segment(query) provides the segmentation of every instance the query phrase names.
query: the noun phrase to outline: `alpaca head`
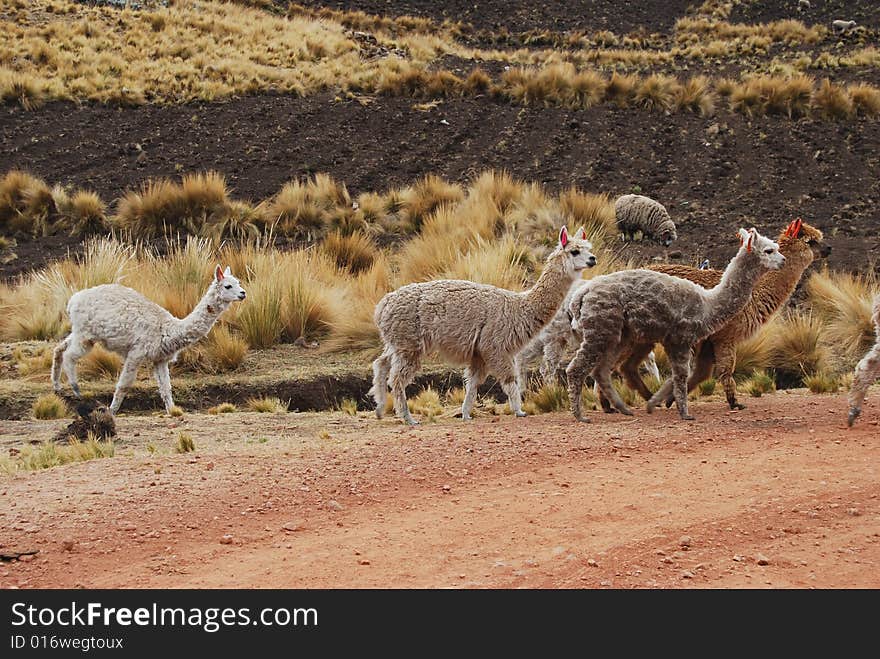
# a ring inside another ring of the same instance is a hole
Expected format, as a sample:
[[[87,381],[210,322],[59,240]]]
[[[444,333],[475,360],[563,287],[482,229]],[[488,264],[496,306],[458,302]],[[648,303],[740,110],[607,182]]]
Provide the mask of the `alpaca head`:
[[[215,269],[213,281],[208,293],[209,301],[222,309],[226,309],[232,302],[239,300],[244,300],[246,296],[245,290],[241,286],[239,280],[233,276],[229,267],[224,270],[218,264]]]
[[[796,258],[803,262],[804,268],[814,260],[828,257],[832,248],[823,241],[823,234],[819,229],[804,223],[800,217],[790,223],[778,238],[781,253],[789,259]]]
[[[585,229],[581,226],[573,235],[569,235],[565,226],[560,229],[558,246],[549,258],[553,258],[558,256],[562,258],[565,271],[572,279],[576,279],[585,268],[596,266],[596,258],[592,251],[592,244],[587,238]]]
[[[746,255],[750,255],[756,258],[762,267],[769,270],[777,270],[781,268],[785,262],[785,257],[779,252],[779,244],[772,240],[759,234],[755,228],[747,230],[741,228],[738,233],[741,243],[741,247],[737,256]]]

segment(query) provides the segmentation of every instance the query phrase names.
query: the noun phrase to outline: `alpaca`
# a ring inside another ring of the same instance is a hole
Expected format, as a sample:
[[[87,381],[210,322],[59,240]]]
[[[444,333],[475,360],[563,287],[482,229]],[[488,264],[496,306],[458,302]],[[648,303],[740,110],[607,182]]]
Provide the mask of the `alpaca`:
[[[462,419],[470,420],[478,386],[492,373],[500,383],[516,416],[523,416],[521,395],[515,379],[514,357],[554,316],[572,284],[586,267],[594,267],[596,260],[582,227],[570,238],[564,225],[559,234],[559,245],[548,257],[544,270],[533,287],[522,293],[462,280],[439,280],[406,285],[384,296],[376,306],[374,318],[384,345],[383,353],[373,362],[374,379],[370,393],[376,402],[376,416],[383,418],[389,383],[392,390],[397,415],[410,425],[415,424],[407,405],[405,390],[419,368],[423,356],[436,351],[452,362],[466,365],[464,375],[466,391],[462,407]]]
[[[751,299],[742,310],[717,331],[695,346],[696,357],[688,384],[688,391],[692,391],[704,380],[714,374],[723,386],[730,409],[744,409],[744,405],[737,401],[734,376],[737,345],[755,334],[787,302],[806,270],[815,259],[827,257],[831,249],[823,240],[822,232],[798,218],[790,223],[781,233],[778,239],[780,253],[787,259],[781,269],[764,274],[755,286]],[[623,362],[620,369],[629,386],[644,396],[650,393],[638,373],[638,367],[647,352],[653,349],[653,343],[632,344],[629,354],[622,354]],[[656,264],[646,268],[692,281],[708,289],[721,282],[722,273],[714,270],[699,271],[687,266],[666,264]],[[662,387],[668,407],[672,402],[672,383],[668,380]]]
[[[643,269],[616,272],[592,279],[571,302],[572,317],[579,317],[583,338],[580,348],[566,370],[572,411],[577,420],[586,421],[581,412],[581,391],[586,376],[591,373],[604,394],[621,413],[633,415],[611,384],[610,375],[621,354],[635,343],[659,342],[665,347],[672,368],[676,399],[682,419],[694,419],[688,412],[686,387],[692,346],[722,326],[747,303],[757,280],[767,270],[780,268],[785,261],[777,244],[752,229],[748,231],[740,228],[741,247],[726,269],[719,285],[709,291],[692,282],[661,273]],[[648,412],[652,411],[657,401],[652,397],[648,402]]]
[[[557,372],[564,360],[566,364],[569,360],[565,358],[565,354],[572,345],[576,348],[580,343],[581,336],[578,321],[572,317],[569,307],[571,300],[585,282],[576,282],[567,296],[560,309],[550,322],[516,357],[515,364],[518,386],[522,392],[527,389],[527,366],[537,357],[542,356],[539,371],[543,384],[555,384],[557,380]],[[640,366],[649,374],[659,380],[660,376],[654,353],[650,351]]]
[[[61,393],[61,371],[66,374],[75,395],[81,398],[76,376],[76,362],[98,342],[124,357],[124,363],[109,410],[116,415],[128,390],[134,381],[140,364],[144,362],[152,363],[159,390],[167,413],[174,407],[168,363],[175,361],[178,353],[207,335],[221,314],[235,301],[245,299],[246,294],[227,266],[224,272],[218,264],[208,291],[189,315],[182,319],[177,318],[163,308],[132,289],[118,284],[104,284],[80,291],[71,296],[66,308],[72,324],[71,332],[54,350],[51,377],[55,391]]]
[[[850,410],[848,416],[848,424],[850,428],[861,413],[862,404],[869,386],[880,377],[880,294],[874,299],[872,316],[875,328],[876,338],[875,344],[860,361],[855,369],[853,382],[849,396]]]

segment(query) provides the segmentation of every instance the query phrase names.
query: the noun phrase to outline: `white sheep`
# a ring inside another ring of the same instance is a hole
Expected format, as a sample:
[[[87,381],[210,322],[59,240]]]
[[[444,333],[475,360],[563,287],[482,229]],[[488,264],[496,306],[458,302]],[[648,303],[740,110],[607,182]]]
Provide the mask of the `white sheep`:
[[[848,425],[852,426],[856,419],[861,413],[863,402],[869,386],[880,377],[880,294],[874,300],[872,313],[873,322],[875,327],[876,341],[874,345],[860,361],[855,369],[853,382],[849,395],[850,410],[848,417]]]
[[[462,407],[462,419],[470,419],[479,385],[492,373],[500,383],[516,416],[523,416],[521,394],[516,382],[514,360],[517,354],[555,315],[572,284],[584,269],[595,265],[596,259],[583,227],[571,238],[562,226],[558,246],[548,257],[544,270],[533,287],[527,291],[517,292],[463,280],[439,280],[406,285],[384,296],[376,306],[374,318],[384,345],[383,353],[373,362],[373,385],[370,392],[376,402],[376,416],[383,418],[390,383],[397,415],[410,424],[415,424],[407,405],[405,390],[418,370],[425,355],[436,351],[451,362],[466,365],[464,376],[466,391]]]
[[[615,202],[615,214],[618,230],[626,239],[632,237],[636,232],[640,232],[645,236],[651,237],[664,247],[668,247],[677,237],[676,227],[664,206],[658,202],[646,196],[633,194],[627,194],[619,197]]]
[[[832,23],[832,28],[835,34],[843,34],[851,31],[855,29],[857,25],[856,21],[850,20],[834,20]]]
[[[51,377],[55,391],[61,393],[61,371],[65,373],[76,396],[81,397],[76,376],[76,362],[97,343],[125,358],[110,408],[111,413],[116,414],[136,376],[139,365],[144,362],[152,363],[160,394],[168,413],[173,407],[169,363],[175,360],[179,352],[206,336],[221,314],[235,301],[245,299],[246,294],[228,267],[224,271],[218,264],[208,291],[188,316],[181,320],[133,289],[117,284],[105,284],[76,292],[68,301],[67,310],[71,323],[71,332],[54,350]]]

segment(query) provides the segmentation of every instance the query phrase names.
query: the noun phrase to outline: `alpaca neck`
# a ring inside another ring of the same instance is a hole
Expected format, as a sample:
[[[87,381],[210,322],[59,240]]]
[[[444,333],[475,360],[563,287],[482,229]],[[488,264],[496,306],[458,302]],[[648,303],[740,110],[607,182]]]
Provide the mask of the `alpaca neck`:
[[[563,267],[565,256],[560,253],[549,260],[542,273],[533,287],[524,293],[527,326],[531,336],[536,335],[556,314],[575,280]]]
[[[207,335],[226,307],[216,301],[212,301],[209,291],[199,302],[190,314],[179,320],[174,329],[170,332],[166,341],[163,346],[167,352],[177,352],[195,343]]]
[[[784,304],[789,299],[806,269],[812,262],[812,254],[808,253],[808,258],[797,258],[793,255],[786,254],[786,263],[778,270],[770,271],[763,275],[760,281],[760,288],[756,289],[754,295],[758,303],[759,321],[764,322]]]
[[[756,253],[741,250],[734,258],[725,270],[719,284],[707,293],[710,303],[707,309],[706,324],[712,333],[721,328],[729,319],[740,311],[749,301],[756,283],[760,277],[765,272]]]

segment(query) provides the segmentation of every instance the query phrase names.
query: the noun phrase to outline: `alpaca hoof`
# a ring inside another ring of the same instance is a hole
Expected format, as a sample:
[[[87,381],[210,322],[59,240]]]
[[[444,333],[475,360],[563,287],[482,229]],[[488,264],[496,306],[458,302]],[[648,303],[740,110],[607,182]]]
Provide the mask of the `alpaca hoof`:
[[[416,426],[420,425],[420,422],[414,419],[410,418],[411,419],[404,419],[405,423],[410,426]]]
[[[583,423],[591,423],[590,419],[582,415],[578,415],[575,417],[577,421]]]
[[[667,409],[671,407],[674,402],[674,398],[672,397],[668,398],[667,398],[665,402],[665,405]]]
[[[520,410],[515,412],[515,416],[519,418],[527,417],[529,415],[525,412]]]
[[[855,421],[861,413],[861,410],[857,408],[854,408],[849,411],[847,423],[848,427],[852,427]]]
[[[462,415],[462,417],[461,417],[463,421],[472,421],[474,417],[472,415],[468,414],[466,415]]]
[[[626,416],[634,416],[634,414],[632,410],[628,408],[624,408],[619,410],[621,414],[625,415]]]
[[[684,414],[680,416],[682,420],[691,421],[695,420],[695,416],[688,414]]]
[[[378,409],[375,410],[375,415],[377,419],[381,420],[384,416],[384,410]]]
[[[617,412],[619,411],[612,407],[603,407],[602,409],[603,413],[610,414],[614,414],[619,413]]]
[[[742,410],[746,408],[746,406],[736,401],[732,401],[734,402],[729,403],[730,410]]]

